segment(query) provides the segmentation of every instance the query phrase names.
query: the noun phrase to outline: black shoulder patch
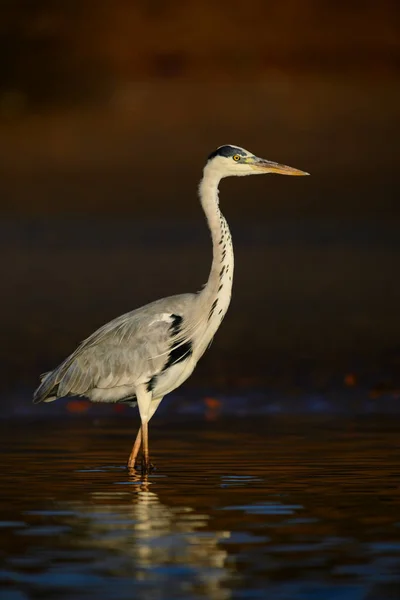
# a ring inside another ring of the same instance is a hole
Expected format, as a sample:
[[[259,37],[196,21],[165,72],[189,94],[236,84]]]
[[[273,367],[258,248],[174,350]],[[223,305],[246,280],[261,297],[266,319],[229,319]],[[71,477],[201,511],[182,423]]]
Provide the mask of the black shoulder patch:
[[[182,316],[176,314],[172,314],[171,316],[172,320],[171,326],[170,327],[171,331],[174,335],[178,335],[180,333],[183,319]]]
[[[207,160],[209,161],[216,157],[216,156],[231,157],[235,155],[236,154],[238,154],[242,156],[246,156],[247,155],[245,151],[244,151],[240,148],[234,146],[226,145],[225,145],[218,148],[213,152],[209,155]]]
[[[157,380],[157,376],[155,374],[147,383],[147,390],[148,392],[152,392],[155,386]]]
[[[167,361],[162,370],[165,371],[171,366],[182,361],[191,355],[193,350],[191,341],[187,341],[183,343],[179,343],[175,346],[177,340],[173,340],[171,349],[169,353]],[[170,330],[174,337],[178,335],[181,332],[183,319],[180,315],[172,314],[172,322],[170,326]]]
[[[169,353],[167,362],[163,368],[163,372],[173,365],[182,361],[188,357],[192,354],[192,344],[189,340],[177,346],[172,348]]]

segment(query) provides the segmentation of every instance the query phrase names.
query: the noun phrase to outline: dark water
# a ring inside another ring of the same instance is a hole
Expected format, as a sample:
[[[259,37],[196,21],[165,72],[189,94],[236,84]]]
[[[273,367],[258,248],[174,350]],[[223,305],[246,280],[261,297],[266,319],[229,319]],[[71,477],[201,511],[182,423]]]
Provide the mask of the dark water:
[[[397,599],[400,582],[400,423],[394,419],[365,418],[356,420],[303,417],[250,419],[226,418],[212,422],[183,420],[172,423],[159,419],[151,429],[151,449],[157,472],[145,478],[124,468],[134,433],[134,424],[130,419],[96,420],[78,418],[35,423],[7,421],[1,425],[2,474],[1,478],[0,569],[0,596],[6,600],[83,598],[214,599]]]

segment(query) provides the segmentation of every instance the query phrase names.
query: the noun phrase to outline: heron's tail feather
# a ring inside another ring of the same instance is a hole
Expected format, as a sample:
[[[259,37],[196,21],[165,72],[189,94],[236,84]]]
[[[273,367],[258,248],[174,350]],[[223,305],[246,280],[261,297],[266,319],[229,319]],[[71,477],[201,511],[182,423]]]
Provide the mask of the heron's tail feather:
[[[58,368],[57,370],[46,373],[41,376],[41,382],[37,389],[35,390],[33,398],[33,403],[50,402],[56,400],[58,397],[57,391],[58,385],[57,376],[58,378]]]
[[[94,374],[89,364],[85,361],[83,357],[80,357],[81,361],[74,354],[69,357],[55,369],[41,376],[41,382],[34,394],[33,403],[47,402],[51,402],[59,398],[74,395],[85,395],[88,390],[92,387]]]

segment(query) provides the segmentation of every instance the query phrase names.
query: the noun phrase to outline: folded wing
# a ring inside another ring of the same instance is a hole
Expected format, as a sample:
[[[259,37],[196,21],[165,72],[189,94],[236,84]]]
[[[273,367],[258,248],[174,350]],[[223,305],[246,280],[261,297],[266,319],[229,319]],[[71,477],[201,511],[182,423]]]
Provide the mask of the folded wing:
[[[134,386],[140,383],[144,383],[162,371],[170,358],[171,351],[178,343],[179,332],[176,326],[176,322],[182,322],[193,295],[187,294],[157,302],[117,318],[99,329],[88,338],[62,363],[53,371],[45,374],[34,396],[34,402],[49,402],[61,397],[72,395],[87,395],[93,388],[109,389],[121,386]]]

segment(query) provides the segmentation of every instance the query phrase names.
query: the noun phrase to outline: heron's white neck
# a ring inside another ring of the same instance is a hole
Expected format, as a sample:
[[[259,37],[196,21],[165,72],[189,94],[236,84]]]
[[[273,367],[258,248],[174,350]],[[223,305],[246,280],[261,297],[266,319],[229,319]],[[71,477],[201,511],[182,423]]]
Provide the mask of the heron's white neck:
[[[204,170],[204,174],[199,187],[200,200],[205,213],[211,234],[213,247],[213,259],[208,281],[201,294],[211,305],[211,314],[212,320],[218,323],[215,330],[219,325],[228,308],[230,302],[234,267],[234,259],[231,235],[227,222],[219,209],[218,192],[218,187],[221,177],[219,171],[208,164]]]

